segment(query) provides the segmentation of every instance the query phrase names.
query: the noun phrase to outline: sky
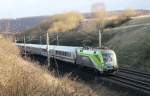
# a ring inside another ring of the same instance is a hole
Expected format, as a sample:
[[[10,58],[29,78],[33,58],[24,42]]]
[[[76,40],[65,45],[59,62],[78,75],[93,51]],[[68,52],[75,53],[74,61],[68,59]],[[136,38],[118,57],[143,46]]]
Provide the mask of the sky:
[[[125,9],[131,7],[135,9],[149,9],[150,11],[150,0],[0,0],[0,18],[19,18],[24,17],[37,16],[52,15],[57,13],[61,13],[71,11],[88,12],[92,11],[91,10],[91,6],[96,3],[104,3],[108,11],[109,10],[120,10]]]

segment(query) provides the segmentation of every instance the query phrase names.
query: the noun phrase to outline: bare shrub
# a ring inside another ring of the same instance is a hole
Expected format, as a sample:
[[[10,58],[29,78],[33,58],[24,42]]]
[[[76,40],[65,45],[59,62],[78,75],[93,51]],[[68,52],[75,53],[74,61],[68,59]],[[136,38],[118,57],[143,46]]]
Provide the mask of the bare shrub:
[[[136,11],[132,8],[128,8],[126,9],[125,9],[121,15],[121,16],[130,18],[131,17],[136,16]]]
[[[80,23],[84,18],[84,16],[77,12],[66,12],[68,13],[54,15],[52,18],[52,23],[48,31],[51,32],[66,32],[75,28],[80,25]]]

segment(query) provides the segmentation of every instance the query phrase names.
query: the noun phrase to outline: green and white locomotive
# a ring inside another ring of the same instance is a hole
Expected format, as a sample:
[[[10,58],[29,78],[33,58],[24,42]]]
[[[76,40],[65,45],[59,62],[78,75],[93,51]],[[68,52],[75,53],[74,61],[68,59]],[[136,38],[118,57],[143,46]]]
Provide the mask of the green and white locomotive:
[[[93,68],[101,72],[102,73],[106,72],[110,72],[110,73],[115,71],[118,70],[117,60],[115,52],[113,50],[105,49],[100,49],[96,48],[96,49],[91,48],[75,47],[67,46],[63,46],[49,45],[49,54],[51,58],[57,59],[62,61],[69,62],[75,64],[76,64],[87,67]],[[28,44],[23,44],[19,43],[15,45],[17,45],[21,50],[24,50],[29,53],[39,55],[48,57],[47,56],[47,45]]]

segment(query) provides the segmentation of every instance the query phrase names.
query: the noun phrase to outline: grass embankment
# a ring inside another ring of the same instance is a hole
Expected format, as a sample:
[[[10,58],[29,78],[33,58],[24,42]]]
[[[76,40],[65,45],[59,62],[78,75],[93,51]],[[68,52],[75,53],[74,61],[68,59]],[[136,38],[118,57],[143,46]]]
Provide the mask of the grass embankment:
[[[150,22],[150,17],[143,17],[139,18],[136,18],[132,19],[129,21],[121,25],[122,26],[129,26],[132,25],[130,26],[134,25],[145,24],[149,24]]]
[[[67,76],[61,77],[61,76],[56,78],[53,73],[48,72],[46,69],[42,68],[35,63],[32,63],[27,61],[23,59],[19,55],[19,51],[15,46],[14,44],[3,38],[0,38],[0,96],[113,96],[114,94],[117,96],[122,96],[122,94],[118,93],[119,92],[109,90],[100,84],[94,83],[89,84],[85,84],[84,81],[82,81],[78,82],[74,81]]]
[[[124,66],[133,68],[137,70],[145,71],[146,72],[150,72],[150,42],[150,26],[146,25],[145,25],[138,27],[134,27],[126,29],[120,29],[114,30],[112,29],[108,31],[109,32],[105,34],[106,38],[107,36],[106,45],[115,50],[116,53],[118,58],[118,63],[120,66]]]
[[[0,96],[96,96],[92,89],[83,84],[80,84],[70,80],[69,79],[67,76],[62,78],[57,78],[53,76],[45,70],[41,69],[40,67],[36,65],[26,61],[21,58],[18,54],[19,54],[19,50],[10,42],[9,42],[4,39],[0,38]]]

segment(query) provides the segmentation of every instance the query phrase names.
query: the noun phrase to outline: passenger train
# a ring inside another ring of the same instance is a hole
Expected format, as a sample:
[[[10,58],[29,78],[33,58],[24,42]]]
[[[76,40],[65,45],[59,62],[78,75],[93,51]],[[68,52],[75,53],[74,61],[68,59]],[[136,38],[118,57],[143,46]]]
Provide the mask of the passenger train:
[[[97,70],[102,73],[106,72],[110,72],[110,73],[114,72],[118,70],[117,60],[115,52],[112,50],[107,49],[103,49],[95,48],[96,49],[91,48],[75,47],[67,46],[63,46],[49,45],[49,50],[48,48],[50,58],[52,58],[67,62],[80,65],[83,66],[93,68]],[[23,51],[25,51],[31,54],[34,54],[43,56],[47,57],[48,55],[47,49],[47,45],[28,44],[17,43],[16,45]]]

